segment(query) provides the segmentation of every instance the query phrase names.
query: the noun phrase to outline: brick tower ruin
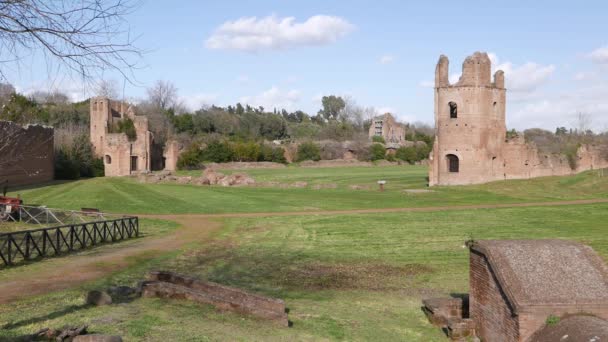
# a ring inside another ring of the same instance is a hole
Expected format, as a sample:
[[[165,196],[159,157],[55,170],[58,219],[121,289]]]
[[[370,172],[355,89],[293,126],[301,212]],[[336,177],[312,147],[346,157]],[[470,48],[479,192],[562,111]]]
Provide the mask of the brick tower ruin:
[[[486,53],[476,52],[471,56],[466,58],[462,67],[462,75],[457,83],[449,84],[449,62],[447,57],[442,55],[436,65],[434,94],[435,136],[433,149],[429,157],[429,185],[459,185],[484,183],[497,180],[530,178],[542,176],[568,175],[596,168],[608,168],[608,160],[602,156],[599,148],[591,145],[582,145],[577,152],[575,167],[562,154],[540,154],[535,145],[526,143],[523,135],[507,138],[505,118],[506,112],[506,94],[504,73],[500,69],[491,76],[491,61]]]
[[[486,53],[477,52],[464,60],[461,79],[453,86],[448,81],[449,63],[448,58],[442,55],[437,65],[435,75],[435,105],[436,138],[433,147],[431,169],[429,180],[430,185],[442,184],[449,185],[479,183],[489,179],[494,179],[502,173],[502,147],[504,143],[506,130],[505,122],[506,92],[504,85],[504,72],[497,71],[491,80],[491,61]]]

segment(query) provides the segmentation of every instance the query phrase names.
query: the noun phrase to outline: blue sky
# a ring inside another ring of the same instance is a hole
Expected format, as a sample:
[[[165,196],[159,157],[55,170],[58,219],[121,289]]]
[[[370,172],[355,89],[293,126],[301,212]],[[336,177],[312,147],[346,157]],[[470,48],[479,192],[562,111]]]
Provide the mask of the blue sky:
[[[457,79],[464,58],[477,50],[489,52],[497,67],[505,69],[508,89],[507,123],[510,128],[573,126],[578,111],[591,115],[594,130],[608,130],[608,3],[587,1],[577,3],[570,1],[341,1],[176,1],[172,2],[147,0],[129,19],[132,34],[139,35],[138,46],[148,51],[135,74],[139,85],[126,85],[125,96],[131,99],[144,98],[146,88],[159,78],[175,83],[184,102],[192,107],[208,104],[228,105],[240,101],[271,108],[301,109],[314,115],[320,107],[320,96],[332,94],[349,96],[360,105],[393,112],[402,120],[432,123],[434,69],[440,53],[450,58],[450,74]],[[24,91],[53,86],[64,88],[76,97],[87,96],[77,81],[61,80],[53,73],[48,78],[44,62],[33,60],[33,67],[11,75],[11,81]],[[123,83],[116,73],[108,73],[104,78]]]

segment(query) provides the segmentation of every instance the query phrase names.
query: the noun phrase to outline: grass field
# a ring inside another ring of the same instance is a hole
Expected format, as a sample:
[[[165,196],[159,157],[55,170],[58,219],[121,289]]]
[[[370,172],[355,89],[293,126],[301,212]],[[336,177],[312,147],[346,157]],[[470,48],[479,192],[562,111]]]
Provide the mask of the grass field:
[[[405,189],[426,189],[426,168],[418,166],[389,166],[385,167],[297,168],[247,170],[259,182],[275,180],[287,184],[305,180],[311,184],[306,188],[197,186],[173,184],[142,184],[131,178],[98,178],[69,182],[12,192],[13,196],[20,192],[26,204],[42,204],[52,207],[68,209],[79,209],[84,206],[95,207],[107,212],[149,214],[267,212],[412,207],[437,206],[469,204],[507,203],[597,198],[608,198],[608,180],[604,177],[600,178],[592,171],[569,177],[548,177],[531,180],[496,182],[479,186],[433,187],[433,192],[415,194],[404,192]],[[380,178],[387,181],[386,192],[378,192],[376,183]],[[336,184],[336,189],[313,189],[314,184]],[[367,185],[369,190],[351,190],[350,185]]]
[[[309,340],[447,341],[444,334],[429,324],[420,309],[421,299],[430,296],[456,295],[468,292],[468,250],[463,246],[467,239],[514,239],[559,238],[576,240],[590,245],[608,261],[608,204],[372,214],[320,215],[311,214],[283,217],[223,218],[223,228],[208,242],[134,260],[130,267],[102,279],[72,288],[0,306],[0,340],[23,335],[44,327],[60,327],[66,324],[89,324],[91,331],[123,335],[126,341]],[[24,198],[69,208],[90,205],[87,201],[96,199],[103,209],[106,205],[114,211],[153,212],[154,203],[162,202],[161,196],[192,199],[192,205],[180,201],[163,205],[160,212],[266,212],[287,210],[373,208],[401,206],[431,206],[451,204],[503,203],[592,198],[607,198],[608,178],[599,178],[592,172],[570,177],[553,177],[522,181],[500,182],[478,186],[433,189],[437,192],[413,195],[400,192],[406,188],[422,188],[426,171],[419,167],[384,167],[380,168],[250,170],[256,179],[285,182],[337,183],[338,189],[204,188],[190,186],[141,184],[125,179],[94,179],[22,191]],[[290,310],[291,328],[281,328],[255,318],[217,311],[210,307],[171,300],[139,299],[130,303],[99,307],[83,306],[83,298],[87,289],[98,289],[117,284],[133,285],[151,269],[168,269],[284,299]],[[375,182],[379,174],[390,182],[387,192],[349,190],[348,185]],[[16,270],[0,270],[0,282],[8,280],[19,272],[35,272],[43,263],[20,267]],[[173,227],[155,219],[141,226],[153,225],[153,235],[169,234]],[[297,198],[307,198],[310,203],[298,204]],[[148,196],[152,204],[145,203]]]

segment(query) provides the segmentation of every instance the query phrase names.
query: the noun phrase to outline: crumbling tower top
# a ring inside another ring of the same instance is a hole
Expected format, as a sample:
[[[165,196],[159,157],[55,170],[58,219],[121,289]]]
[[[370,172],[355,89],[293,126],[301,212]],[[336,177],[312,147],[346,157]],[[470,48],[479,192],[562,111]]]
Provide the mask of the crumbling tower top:
[[[464,61],[462,67],[462,73],[458,82],[452,86],[463,87],[471,86],[476,87],[489,87],[504,88],[504,73],[500,70],[495,73],[493,82],[492,83],[491,70],[492,63],[487,53],[483,52],[476,52],[472,55],[467,57]],[[451,86],[449,82],[449,60],[445,55],[441,55],[436,67],[435,82],[435,87],[438,88]]]

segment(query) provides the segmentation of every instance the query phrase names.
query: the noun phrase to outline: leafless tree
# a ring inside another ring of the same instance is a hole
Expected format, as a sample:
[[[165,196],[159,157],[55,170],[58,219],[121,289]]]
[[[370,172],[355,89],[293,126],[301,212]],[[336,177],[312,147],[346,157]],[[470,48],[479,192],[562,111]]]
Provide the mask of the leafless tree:
[[[119,97],[119,93],[118,88],[115,81],[111,80],[103,80],[99,82],[98,81],[95,91],[95,95],[100,97],[104,97],[112,99],[115,99]]]
[[[166,110],[171,108],[178,103],[177,88],[169,81],[158,80],[152,87],[147,89],[148,101],[159,109]]]
[[[19,66],[25,56],[41,54],[47,62],[49,69],[64,68],[88,81],[101,76],[107,70],[117,71],[130,82],[134,79],[133,73],[142,51],[134,46],[134,39],[130,34],[126,17],[138,7],[138,0],[0,0],[0,79],[5,78],[5,71],[11,64]]]
[[[576,115],[576,124],[577,132],[580,134],[586,134],[586,132],[590,130],[592,126],[592,118],[590,114],[585,112],[578,112]]]
[[[67,104],[70,100],[69,96],[59,90],[55,90],[50,92],[39,90],[33,92],[29,94],[29,97],[36,102],[42,104],[46,104],[50,103],[57,104]]]

